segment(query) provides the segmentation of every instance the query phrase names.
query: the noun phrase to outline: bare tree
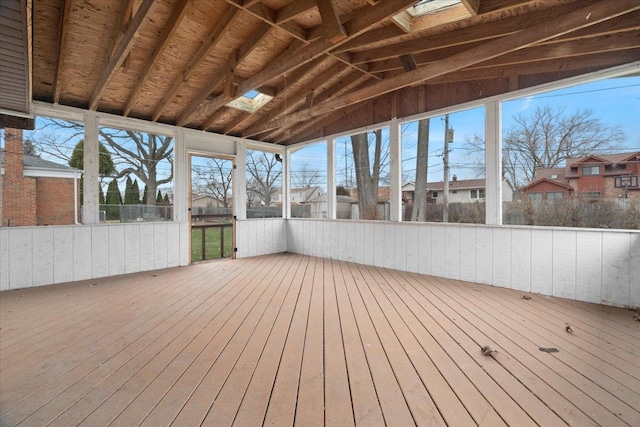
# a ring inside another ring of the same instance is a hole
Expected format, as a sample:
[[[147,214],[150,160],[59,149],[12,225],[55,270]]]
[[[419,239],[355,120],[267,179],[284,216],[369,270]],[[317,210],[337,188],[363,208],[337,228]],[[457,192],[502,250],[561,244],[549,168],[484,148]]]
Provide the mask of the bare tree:
[[[370,133],[373,138],[373,165],[370,159],[370,139],[368,133],[363,133],[351,136],[352,148],[356,174],[356,178],[358,193],[358,203],[360,215],[360,219],[373,220],[377,219],[377,212],[378,190],[379,185],[382,159],[382,131],[379,129]]]
[[[158,187],[173,180],[173,150],[172,137],[152,134],[136,131],[112,129],[99,127],[99,137],[105,142],[110,152],[117,171],[115,178],[119,178],[132,174],[138,177],[145,185],[148,204],[155,204],[156,196]],[[72,153],[71,149],[65,148],[65,143],[76,139],[84,135],[84,124],[75,122],[55,119],[48,119],[48,123],[42,128],[34,142],[39,151],[69,162]],[[165,161],[168,166],[167,174],[162,174],[159,165]]]
[[[625,138],[624,133],[619,125],[609,126],[603,123],[591,109],[576,110],[573,114],[568,114],[564,107],[538,107],[532,114],[517,114],[513,116],[514,124],[503,133],[503,176],[509,179],[517,189],[533,180],[536,168],[552,168],[562,166],[568,158],[580,157],[595,154],[602,154],[620,149],[620,144]],[[476,135],[467,142],[471,152],[484,152],[484,140]]]
[[[282,173],[281,163],[279,162],[274,154],[253,150],[247,150],[247,192],[248,196],[247,205],[252,206],[257,205],[270,206],[273,194],[280,189],[276,185],[281,177]]]
[[[426,221],[427,183],[428,160],[429,142],[429,118],[418,121],[418,127],[416,165],[416,178],[415,183],[413,204],[411,216],[411,221]]]
[[[200,194],[208,194],[214,197],[222,203],[225,208],[230,207],[232,196],[232,171],[231,162],[227,160],[215,158],[216,159],[207,159],[206,163],[194,169],[195,187]]]
[[[293,188],[297,188],[301,189],[314,187],[319,185],[321,181],[320,171],[316,169],[311,168],[308,163],[304,163],[299,170],[293,171],[291,173],[291,177]]]

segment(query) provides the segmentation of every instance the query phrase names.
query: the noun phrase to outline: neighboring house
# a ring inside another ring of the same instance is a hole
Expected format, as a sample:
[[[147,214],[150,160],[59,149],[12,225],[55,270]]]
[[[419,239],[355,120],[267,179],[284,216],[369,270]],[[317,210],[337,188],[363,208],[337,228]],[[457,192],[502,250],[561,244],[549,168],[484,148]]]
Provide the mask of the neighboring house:
[[[290,190],[291,204],[303,204],[307,203],[316,198],[326,194],[318,185],[313,187],[299,188]],[[278,190],[272,197],[272,203],[278,204],[282,204],[282,191]]]
[[[2,181],[1,225],[21,226],[74,224],[77,220],[79,181],[82,171],[77,169],[42,159],[36,156],[24,154],[22,130],[5,128],[5,148],[0,154]]]
[[[217,198],[211,195],[203,195],[193,194],[192,196],[191,207],[194,208],[204,208],[202,209],[211,208],[224,207],[223,202]]]
[[[526,186],[519,190],[533,200],[548,200],[576,195],[584,197],[629,198],[640,198],[640,151],[636,152],[611,155],[596,155],[567,159],[565,168],[536,168],[534,180]]]
[[[390,187],[378,187],[377,215],[377,219],[382,220],[389,220],[391,211],[390,200]],[[360,219],[359,205],[358,200],[358,194],[357,189],[351,189],[351,219],[355,220]],[[403,199],[403,206],[405,203]]]
[[[448,203],[470,203],[478,201],[484,201],[486,196],[486,179],[460,180],[454,175],[452,180],[449,183],[449,188]],[[444,199],[444,182],[427,182],[427,203],[443,203]],[[402,200],[409,204],[413,203],[415,188],[415,184],[411,182],[403,184],[402,191]],[[502,183],[502,201],[512,201],[513,197],[513,189],[510,182],[505,178]]]

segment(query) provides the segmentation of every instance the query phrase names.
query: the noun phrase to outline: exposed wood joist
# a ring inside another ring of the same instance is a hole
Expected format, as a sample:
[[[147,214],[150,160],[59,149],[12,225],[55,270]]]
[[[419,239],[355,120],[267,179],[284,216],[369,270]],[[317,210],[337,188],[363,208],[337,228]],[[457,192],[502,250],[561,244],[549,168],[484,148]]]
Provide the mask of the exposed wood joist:
[[[480,0],[461,0],[461,2],[467,10],[469,14],[474,16],[478,14],[479,9],[480,5]]]
[[[572,57],[556,59],[539,60],[535,61],[535,67],[529,62],[525,62],[502,66],[475,66],[444,75],[440,77],[430,80],[428,84],[450,83],[488,79],[495,79],[513,76],[563,72],[569,71],[598,69],[613,66],[626,59],[631,59],[640,60],[640,47],[632,50],[617,51],[606,53],[598,53],[591,55],[584,55],[580,57]]]
[[[170,88],[159,103],[152,116],[152,121],[157,121],[164,110],[174,98],[180,89],[183,83],[187,81],[198,67],[215,47],[222,41],[222,37],[225,32],[229,30],[234,19],[239,15],[239,11],[233,7],[229,7],[218,22],[209,35],[202,43],[196,54],[193,56],[185,68],[174,81]]]
[[[238,88],[238,93],[245,93],[258,87],[287,72],[305,64],[330,50],[335,45],[322,38],[311,43],[303,49],[288,49],[263,69],[246,80]],[[380,20],[385,19],[414,3],[416,0],[390,0],[379,4],[358,15],[351,20],[343,24],[349,36],[339,43],[344,42],[364,32],[377,24]],[[227,103],[224,98],[218,97],[207,105],[200,114],[208,116]]]
[[[217,121],[222,117],[227,114],[229,109],[225,107],[223,107],[217,111],[204,122],[202,127],[204,130],[208,130],[212,128],[213,124]]]
[[[107,54],[108,58],[105,62],[106,64],[110,60],[114,53],[118,44],[122,38],[126,29],[127,24],[133,17],[133,11],[136,0],[127,0],[125,7],[121,11],[116,22],[112,35],[111,35],[109,47],[107,50]]]
[[[331,50],[332,53],[339,53],[361,48],[392,39],[405,35],[407,33],[395,25],[387,25],[380,28],[373,29],[338,46]]]
[[[345,39],[347,35],[346,31],[340,21],[338,13],[332,0],[316,0],[317,5],[321,16],[324,29],[325,37],[333,44]]]
[[[277,14],[276,11],[261,3],[253,4],[245,4],[243,0],[224,0],[230,4],[237,8],[246,12],[261,20],[265,23],[288,33],[295,38],[303,42],[308,42],[308,35],[306,30],[297,23],[290,21],[285,22],[281,24],[276,24],[275,22]]]
[[[317,70],[324,66],[326,62],[331,60],[331,57],[320,57],[298,68],[288,75],[271,95],[274,98],[267,104],[268,108],[268,112],[264,114],[263,110],[251,114],[247,117],[242,119],[242,122],[234,123],[227,127],[225,133],[228,133],[236,129],[241,123],[249,123],[249,125],[259,120],[265,120],[264,117],[268,117],[272,114],[276,114],[284,108],[283,105],[288,105],[287,101],[293,92],[291,85],[287,85],[287,81],[299,82],[309,75],[315,74]]]
[[[352,53],[352,59],[353,63],[360,63],[395,58],[400,55],[417,53],[446,48],[499,38],[519,31],[525,27],[545,22],[555,16],[564,15],[580,8],[581,2],[558,6],[542,11],[533,16],[525,15],[517,15],[500,21],[488,26],[479,25],[426,36],[406,42],[396,43],[374,49]],[[596,0],[585,0],[592,3]]]
[[[640,5],[637,0],[620,0],[614,3],[603,0],[565,15],[552,18],[546,22],[528,27],[513,35],[490,41],[461,53],[455,54],[442,60],[403,74],[391,79],[382,80],[338,98],[317,105],[311,108],[301,110],[288,116],[288,123],[310,119],[319,114],[323,114],[408,86],[424,81],[489,60],[543,41],[605,21],[640,9]],[[255,127],[254,130],[266,130],[285,125],[281,118]]]
[[[62,74],[65,58],[68,52],[67,48],[68,30],[71,7],[71,0],[63,0],[63,3],[59,26],[58,55],[58,60],[55,73],[53,85],[53,101],[56,105],[59,101],[62,87],[61,73]]]
[[[179,0],[172,12],[171,18],[165,27],[158,43],[152,55],[147,61],[143,69],[130,92],[123,110],[123,116],[128,116],[135,104],[136,98],[139,91],[148,79],[154,67],[168,46],[172,37],[175,33],[186,15],[187,7],[191,0]]]
[[[120,66],[132,48],[135,41],[136,37],[143,26],[149,19],[149,12],[154,3],[154,0],[143,0],[134,17],[128,24],[124,33],[116,49],[105,67],[103,67],[99,78],[91,97],[89,104],[89,109],[94,110],[96,109],[101,96],[109,81],[112,77],[114,73]]]
[[[280,9],[276,11],[275,19],[274,23],[279,25],[288,21],[294,18],[315,8],[316,6],[316,0],[297,0],[288,4]]]
[[[271,30],[271,26],[262,23],[252,35],[250,39],[245,42],[240,50],[235,50],[233,56],[229,58],[227,65],[216,74],[205,87],[200,90],[197,95],[187,106],[181,113],[176,123],[179,127],[188,122],[189,118],[202,102],[209,96],[228,74],[225,69],[235,69],[237,65],[243,62],[259,45],[262,40],[264,40]],[[229,93],[225,92],[222,96],[228,102],[233,99],[228,99]],[[239,96],[244,93],[243,91]]]
[[[494,61],[498,66],[516,62],[534,62],[540,60],[590,54],[602,51],[610,51],[634,48],[640,39],[640,12],[634,12],[616,22],[616,26],[611,26],[606,22],[592,26],[587,29],[570,33],[526,48],[512,54],[498,58]],[[465,46],[457,46],[453,48],[443,49],[436,51],[424,52],[414,56],[418,65],[425,65],[445,58],[450,54],[464,51]],[[370,69],[377,73],[394,71],[404,67],[403,61],[393,59],[372,63]]]
[[[314,104],[319,104],[331,98],[342,96],[344,94],[355,88],[365,85],[370,80],[369,76],[360,74],[356,72],[351,72],[351,73],[325,90],[317,94],[314,99]],[[296,129],[296,133],[301,132],[315,125],[313,120],[308,121],[303,123],[298,123],[294,125]],[[278,136],[283,134],[286,128],[275,129],[270,136],[273,135],[277,139]]]

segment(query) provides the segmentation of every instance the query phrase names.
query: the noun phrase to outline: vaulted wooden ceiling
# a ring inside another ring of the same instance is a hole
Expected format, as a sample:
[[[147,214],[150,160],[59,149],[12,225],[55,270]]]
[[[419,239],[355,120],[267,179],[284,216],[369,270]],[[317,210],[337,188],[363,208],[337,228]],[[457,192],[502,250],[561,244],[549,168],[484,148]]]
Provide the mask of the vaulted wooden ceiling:
[[[33,0],[33,99],[288,145],[307,139],[482,98],[640,60],[640,0],[436,0],[430,1],[394,0]],[[260,97],[267,103],[253,112]]]

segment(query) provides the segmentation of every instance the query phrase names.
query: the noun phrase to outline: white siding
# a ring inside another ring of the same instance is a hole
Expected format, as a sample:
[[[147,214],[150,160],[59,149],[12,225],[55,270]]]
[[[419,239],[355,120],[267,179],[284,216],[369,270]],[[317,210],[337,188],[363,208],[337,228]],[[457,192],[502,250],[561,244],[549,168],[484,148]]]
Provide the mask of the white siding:
[[[68,282],[150,270],[170,266],[187,265],[188,261],[177,248],[181,241],[188,241],[188,225],[173,223],[159,223],[29,227],[7,228],[0,230],[0,290],[6,290]],[[155,254],[160,257],[159,261],[154,259]]]
[[[287,225],[286,220],[281,218],[269,218],[267,219],[256,219],[238,220],[236,223],[236,246],[238,250],[236,254],[236,258],[242,258],[283,252],[287,251],[287,247],[295,247],[297,253],[301,253],[304,249],[303,239],[311,237],[305,236],[303,232],[305,220]],[[288,228],[292,226],[299,230],[295,233]]]
[[[311,246],[309,255],[327,257],[402,270],[510,288],[518,290],[591,302],[623,306],[640,306],[640,232],[633,231],[478,225],[427,223],[401,223],[374,221],[289,219],[290,242],[305,240],[318,241],[322,235],[331,240],[331,256],[317,246]],[[315,227],[303,226],[305,221],[318,221]],[[291,245],[286,250],[299,253],[299,248]],[[312,235],[295,235],[307,232]],[[359,253],[353,254],[350,248]]]

